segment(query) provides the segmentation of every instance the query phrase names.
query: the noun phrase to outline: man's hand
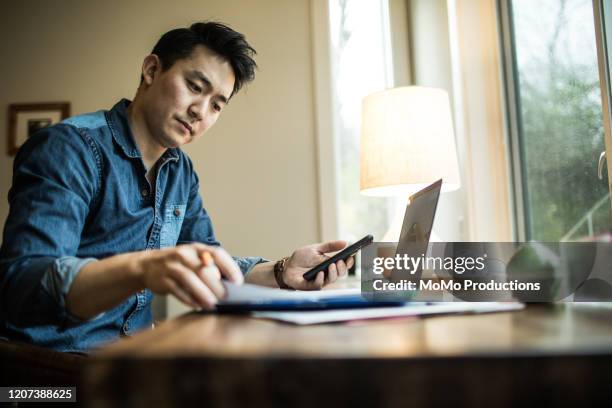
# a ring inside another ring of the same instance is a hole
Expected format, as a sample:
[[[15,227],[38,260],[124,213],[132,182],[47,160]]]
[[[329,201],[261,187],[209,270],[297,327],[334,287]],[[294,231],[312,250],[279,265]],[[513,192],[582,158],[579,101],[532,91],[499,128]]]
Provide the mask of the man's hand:
[[[184,303],[195,308],[211,309],[226,294],[221,280],[221,275],[236,283],[243,283],[243,276],[236,264],[226,251],[219,247],[213,247],[198,243],[192,243],[171,248],[144,252],[137,260],[136,267],[141,277],[143,286],[158,294],[172,294]],[[205,253],[209,253],[214,261],[213,265],[205,265],[204,261]]]
[[[346,246],[346,242],[340,240],[306,246],[298,249],[293,253],[286,263],[283,275],[283,279],[285,283],[295,289],[302,290],[316,290],[321,288],[326,284],[334,282],[339,276],[345,276],[354,263],[353,257],[349,258],[346,263],[342,260],[330,265],[326,277],[324,271],[320,271],[313,281],[307,281],[303,278],[303,274],[309,270],[332,256],[334,252],[340,251]]]
[[[188,305],[197,308],[211,308],[224,294],[224,286],[220,283],[221,275],[236,283],[242,283],[243,277],[238,267],[230,256],[223,249],[198,243],[193,243],[176,247],[120,254],[86,264],[78,273],[65,299],[67,309],[71,314],[84,320],[92,318],[104,311],[116,306],[138,291],[147,288],[158,294],[172,294]],[[204,258],[212,258],[211,263],[204,262]]]

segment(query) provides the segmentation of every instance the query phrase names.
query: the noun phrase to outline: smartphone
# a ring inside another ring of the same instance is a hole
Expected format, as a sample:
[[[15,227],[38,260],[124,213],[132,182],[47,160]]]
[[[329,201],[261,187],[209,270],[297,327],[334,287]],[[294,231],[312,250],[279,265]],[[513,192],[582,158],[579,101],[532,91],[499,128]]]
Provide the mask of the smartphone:
[[[359,250],[373,242],[373,235],[367,235],[361,239],[353,244],[347,247],[330,258],[324,261],[308,271],[303,274],[303,278],[308,281],[314,280],[319,272],[322,271],[326,272],[328,268],[331,264],[339,261],[340,260],[348,260],[348,258],[358,252]]]

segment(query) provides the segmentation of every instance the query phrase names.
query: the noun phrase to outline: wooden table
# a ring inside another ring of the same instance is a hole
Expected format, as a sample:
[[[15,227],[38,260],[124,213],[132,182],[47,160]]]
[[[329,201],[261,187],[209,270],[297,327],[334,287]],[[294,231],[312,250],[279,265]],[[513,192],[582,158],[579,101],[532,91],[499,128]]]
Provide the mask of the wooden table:
[[[242,316],[190,314],[165,322],[155,329],[111,345],[93,356],[86,369],[84,394],[89,406],[114,406],[123,401],[144,406],[219,406],[228,407],[279,406],[317,407],[322,406],[448,406],[585,406],[605,401],[611,405],[612,365],[612,305],[558,304],[554,305],[530,305],[523,311],[475,315],[454,315],[300,327]]]

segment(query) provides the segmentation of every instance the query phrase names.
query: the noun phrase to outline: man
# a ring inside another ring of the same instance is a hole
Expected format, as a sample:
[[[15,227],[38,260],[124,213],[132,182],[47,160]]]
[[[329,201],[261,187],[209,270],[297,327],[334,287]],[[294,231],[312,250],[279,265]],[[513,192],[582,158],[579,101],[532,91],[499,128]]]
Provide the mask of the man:
[[[117,338],[151,326],[152,320],[150,304],[153,294],[171,294],[193,308],[212,308],[224,294],[221,276],[228,280],[297,289],[317,289],[345,274],[352,260],[331,265],[326,276],[321,271],[314,282],[305,281],[301,274],[326,258],[325,253],[342,249],[346,243],[338,241],[299,248],[289,257],[275,263],[258,258],[235,258],[236,262],[220,247],[199,193],[199,180],[190,160],[179,147],[199,139],[215,122],[232,97],[244,83],[253,80],[256,65],[252,57],[255,52],[242,35],[219,23],[207,22],[165,33],[143,62],[141,81],[133,101],[122,100],[110,110],[73,117],[34,135],[21,149],[14,161],[13,185],[9,194],[10,211],[5,226],[3,244],[0,250],[0,323],[6,336],[63,351],[85,351]],[[208,257],[215,262],[208,265],[203,261]]]

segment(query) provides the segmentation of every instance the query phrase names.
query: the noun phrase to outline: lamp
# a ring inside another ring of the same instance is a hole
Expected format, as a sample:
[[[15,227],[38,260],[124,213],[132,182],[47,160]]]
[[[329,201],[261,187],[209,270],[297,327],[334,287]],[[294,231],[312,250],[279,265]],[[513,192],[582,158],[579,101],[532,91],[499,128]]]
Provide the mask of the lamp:
[[[360,190],[362,194],[373,196],[401,196],[406,197],[420,190],[438,179],[443,178],[442,193],[460,188],[460,180],[449,99],[446,91],[434,88],[414,86],[396,88],[374,93],[367,96],[363,99],[360,157]],[[390,230],[385,236],[385,240],[399,236],[403,208],[398,221],[394,220]]]

